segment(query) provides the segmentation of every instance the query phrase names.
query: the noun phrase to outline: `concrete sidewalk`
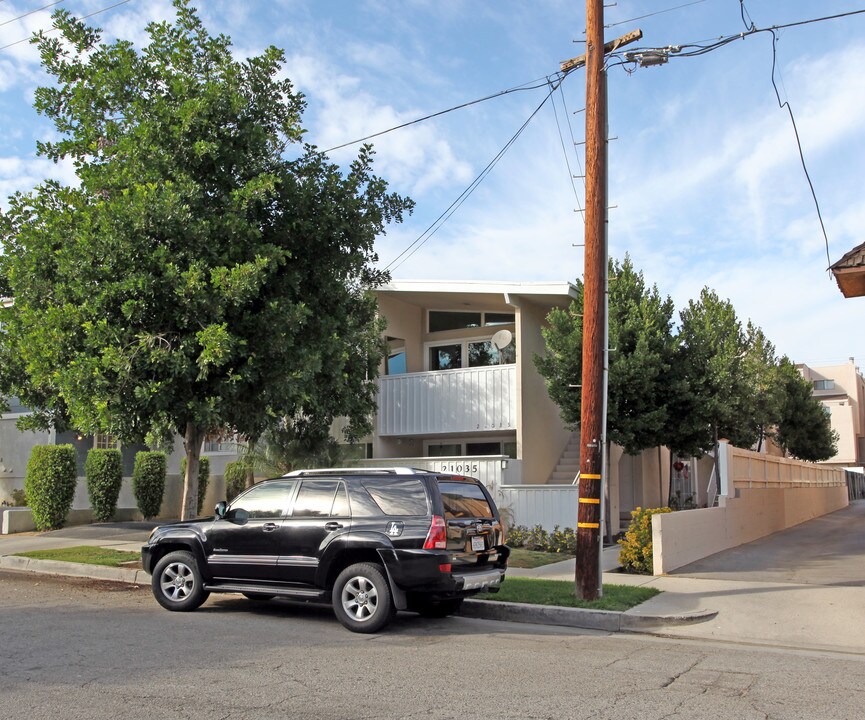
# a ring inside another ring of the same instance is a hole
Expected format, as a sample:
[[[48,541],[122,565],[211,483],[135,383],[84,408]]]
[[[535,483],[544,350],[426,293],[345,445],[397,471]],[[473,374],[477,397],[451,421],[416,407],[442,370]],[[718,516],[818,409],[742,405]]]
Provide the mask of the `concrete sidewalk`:
[[[677,576],[637,576],[617,572],[618,547],[603,550],[603,583],[655,587],[662,593],[625,614],[472,600],[465,603],[463,614],[505,620],[616,631],[648,632],[665,636],[747,643],[815,650],[839,651],[865,655],[865,583],[855,580],[846,585],[818,585],[795,582],[766,582],[737,578],[734,571],[708,578]],[[7,557],[28,550],[88,545],[138,551],[155,523],[111,523],[75,527],[49,533],[31,533],[0,538],[0,568],[85,576],[149,585],[150,578],[141,571],[85,566]],[[536,569],[509,569],[509,577],[534,577],[574,582],[575,560],[571,559]],[[796,542],[795,534],[780,541]]]

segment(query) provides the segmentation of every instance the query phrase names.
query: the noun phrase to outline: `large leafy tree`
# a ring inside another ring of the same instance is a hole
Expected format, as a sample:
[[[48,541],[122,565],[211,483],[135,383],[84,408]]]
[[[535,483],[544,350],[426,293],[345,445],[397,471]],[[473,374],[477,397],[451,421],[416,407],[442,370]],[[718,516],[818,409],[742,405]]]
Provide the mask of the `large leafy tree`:
[[[831,459],[837,452],[838,433],[832,429],[830,417],[818,399],[813,396],[813,387],[799,372],[793,363],[785,357],[781,359],[778,365],[777,375],[784,390],[775,436],[777,444],[788,453],[803,460],[816,462]]]
[[[210,36],[186,0],[175,0],[176,20],[148,25],[149,43],[139,52],[128,42],[102,43],[100,33],[60,11],[53,16],[58,35],[35,37],[44,68],[55,82],[36,91],[36,109],[54,122],[58,139],[38,145],[41,156],[72,159],[81,184],[72,188],[48,180],[29,193],[15,195],[3,220],[0,284],[15,300],[2,319],[9,324],[0,345],[0,391],[18,396],[37,411],[30,422],[45,425],[66,422],[85,431],[102,430],[132,441],[166,428],[181,435],[187,455],[183,518],[195,514],[199,454],[207,431],[224,427],[253,439],[285,418],[306,432],[320,435],[336,415],[349,416],[348,433],[353,438],[366,432],[375,400],[373,382],[381,355],[380,329],[369,290],[387,278],[372,268],[374,238],[411,208],[411,202],[387,191],[386,183],[371,173],[371,150],[365,147],[345,173],[301,140],[304,99],[282,75],[283,53],[272,47],[246,61],[234,60],[228,38]]]
[[[608,438],[633,453],[665,443],[665,435],[669,420],[667,401],[670,390],[670,376],[673,341],[671,330],[674,307],[670,297],[662,298],[656,286],[647,287],[642,272],[636,271],[627,255],[623,262],[611,261],[609,265],[609,336],[611,351],[608,384]],[[581,399],[579,389],[582,353],[582,283],[578,282],[578,297],[567,310],[553,309],[548,316],[549,325],[544,331],[547,353],[534,359],[540,373],[545,377],[550,397],[560,406],[563,418],[572,427],[579,425]]]

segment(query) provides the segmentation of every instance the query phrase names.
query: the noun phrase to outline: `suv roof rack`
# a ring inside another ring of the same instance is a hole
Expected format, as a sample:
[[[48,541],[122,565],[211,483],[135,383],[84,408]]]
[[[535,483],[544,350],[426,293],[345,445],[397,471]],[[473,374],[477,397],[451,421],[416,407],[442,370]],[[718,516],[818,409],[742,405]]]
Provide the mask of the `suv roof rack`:
[[[427,474],[434,472],[432,471],[423,469],[406,467],[377,467],[373,468],[355,467],[349,468],[321,468],[293,471],[282,476],[285,477],[298,477],[339,474],[346,475],[404,475]]]

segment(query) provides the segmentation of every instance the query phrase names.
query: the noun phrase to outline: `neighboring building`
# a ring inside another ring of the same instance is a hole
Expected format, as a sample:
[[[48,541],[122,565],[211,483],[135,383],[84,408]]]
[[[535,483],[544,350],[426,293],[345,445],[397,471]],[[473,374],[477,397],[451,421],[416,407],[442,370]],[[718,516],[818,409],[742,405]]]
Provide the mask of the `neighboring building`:
[[[838,432],[838,453],[824,464],[847,468],[861,468],[865,462],[865,380],[851,357],[847,363],[831,366],[811,367],[803,364],[797,365],[804,378],[812,384],[814,396],[818,399],[830,416],[832,428]]]
[[[840,260],[829,266],[843,295],[848,298],[865,296],[865,242],[849,251]]]

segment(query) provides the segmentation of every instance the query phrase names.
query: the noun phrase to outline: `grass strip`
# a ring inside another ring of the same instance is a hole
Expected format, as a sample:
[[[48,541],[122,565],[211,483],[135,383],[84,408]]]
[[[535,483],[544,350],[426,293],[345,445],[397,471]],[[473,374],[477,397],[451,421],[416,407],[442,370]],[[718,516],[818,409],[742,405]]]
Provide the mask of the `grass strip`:
[[[541,551],[528,550],[524,548],[511,548],[511,553],[508,559],[508,566],[514,568],[535,568],[554,563],[565,561],[573,558],[573,556],[566,553],[553,553]]]
[[[17,553],[17,555],[34,559],[39,559],[118,567],[128,562],[140,561],[141,557],[140,552],[123,551],[91,546],[78,546],[66,548],[40,550]]]
[[[567,581],[512,577],[508,577],[503,584],[499,592],[478,594],[475,599],[507,602],[511,602],[616,611],[625,611],[657,595],[660,591],[653,588],[607,584],[603,584],[603,596],[598,600],[587,602],[575,597],[575,583]]]

